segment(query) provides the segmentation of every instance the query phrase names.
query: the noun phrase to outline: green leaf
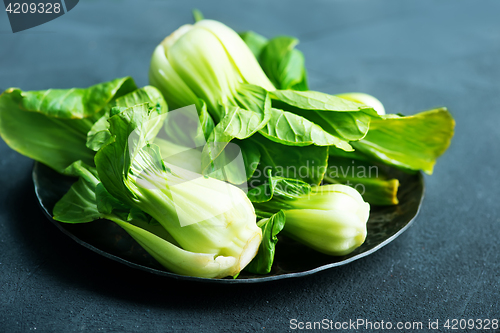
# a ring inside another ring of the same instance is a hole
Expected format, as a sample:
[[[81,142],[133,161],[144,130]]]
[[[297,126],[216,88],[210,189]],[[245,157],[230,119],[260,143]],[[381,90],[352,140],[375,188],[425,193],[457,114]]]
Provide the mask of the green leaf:
[[[7,89],[0,97],[0,134],[10,147],[20,153],[45,164],[61,173],[73,162],[80,160],[89,165],[93,165],[93,152],[86,147],[86,141],[87,133],[95,122],[108,107],[109,102],[135,89],[135,84],[131,78],[121,78],[84,89],[78,88],[23,92],[15,88]]]
[[[351,153],[346,153],[346,157],[336,156],[331,154],[328,163],[328,170],[326,174],[329,178],[366,178],[387,180],[389,177],[387,171],[388,167],[380,163],[367,160],[360,160],[355,158],[351,158]],[[352,155],[354,155],[353,151]]]
[[[263,238],[256,256],[245,269],[248,271],[257,274],[266,274],[270,273],[274,259],[276,245],[278,241],[277,235],[284,227],[286,219],[284,211],[280,211],[269,218],[260,220],[257,224],[262,230]]]
[[[259,149],[255,146],[248,140],[235,140],[235,143],[240,147],[244,162],[247,180],[252,177],[259,164],[261,156]]]
[[[195,8],[192,12],[194,21],[196,22],[200,21],[204,19],[204,17],[201,11]]]
[[[238,94],[238,102],[239,106],[224,106],[224,117],[215,127],[209,138],[208,143],[227,143],[236,138],[241,140],[249,137],[265,126],[269,120],[271,115],[271,102],[268,93],[262,88],[250,85],[241,85],[242,87]],[[218,155],[214,154],[215,158]]]
[[[63,119],[80,119],[89,117],[103,110],[106,105],[114,99],[137,89],[133,79],[129,77],[125,77],[102,83],[97,84],[88,88],[56,89],[51,89],[39,91],[34,91],[22,92],[22,100],[20,106],[21,109],[41,113],[51,117]]]
[[[365,105],[321,92],[311,91],[277,90],[270,93],[271,98],[282,102],[300,109],[309,110],[345,112],[355,112],[367,109],[372,109]]]
[[[334,146],[347,151],[352,151],[353,149],[348,142],[343,139],[328,133],[319,126],[305,118],[294,113],[272,108],[271,111],[271,116],[265,127],[258,132],[270,140],[286,145],[297,146],[305,146],[313,144],[319,146]]]
[[[203,100],[199,99],[198,100],[198,104],[196,105],[199,117],[199,121],[204,135],[205,141],[209,138],[215,126],[214,122],[210,114],[207,110],[207,108],[206,104]]]
[[[305,182],[297,179],[280,177],[272,175],[272,172],[269,168],[268,173],[268,180],[265,184],[252,188],[247,194],[248,198],[254,203],[261,203],[270,201],[274,195],[290,199],[296,198],[302,195],[307,194],[311,191],[311,186]]]
[[[228,181],[234,184],[240,184],[247,180],[246,173],[242,174],[243,170],[238,167],[232,171],[228,170],[231,161],[235,158],[237,153],[234,146],[229,146],[230,152],[228,148],[229,143],[235,138],[240,139],[244,139],[255,133],[262,123],[262,119],[258,113],[236,107],[230,107],[226,115],[216,126],[203,150],[201,163],[202,165],[202,173],[218,179]]]
[[[270,40],[263,48],[259,56],[259,62],[267,75],[271,81],[278,89],[308,90],[307,81],[307,75],[305,67],[305,60],[303,54],[294,47],[300,42],[296,38],[285,36],[279,36]]]
[[[369,95],[365,93],[361,93],[351,92],[352,93],[348,93],[336,94],[335,96],[341,97],[341,98],[364,104],[373,108],[377,113],[377,114],[381,115],[385,114],[385,109],[383,105],[378,99],[373,96]]]
[[[108,120],[109,118],[109,114],[105,114],[95,122],[87,134],[87,139],[86,143],[86,147],[94,151],[97,151],[110,140],[111,136],[109,132],[109,124]]]
[[[348,141],[357,141],[363,138],[368,131],[370,122],[373,115],[362,112],[338,112],[320,111],[296,110],[295,113],[322,127],[324,131]],[[342,147],[336,146],[339,148],[344,149]]]
[[[97,210],[103,215],[108,215],[114,213],[118,211],[125,211],[127,217],[126,218],[127,220],[130,211],[130,207],[126,205],[114,197],[107,191],[102,183],[98,183],[95,190]]]
[[[112,106],[124,107],[126,108],[131,107],[138,104],[148,103],[152,106],[158,105],[163,110],[168,111],[168,107],[162,95],[158,89],[152,86],[145,86],[118,98],[112,103]]]
[[[274,101],[273,106],[286,110],[301,116],[318,125],[324,130],[334,136],[342,138],[349,141],[356,141],[362,139],[368,131],[371,119],[379,117],[374,109],[365,105],[338,97],[314,91],[298,91],[287,90],[283,91],[275,91],[270,93]]]
[[[130,170],[131,162],[134,158],[148,142],[152,141],[162,126],[164,121],[165,111],[158,108],[150,108],[148,103],[137,105],[127,109],[109,118],[110,126],[109,130],[112,136],[111,142],[101,148],[97,153],[95,157],[95,163],[102,183],[110,194],[125,203],[132,205],[134,194],[129,190],[124,181]]]
[[[328,154],[328,147],[309,146],[301,147],[282,145],[269,140],[259,134],[256,134],[248,140],[259,149],[261,156],[260,162],[258,167],[249,183],[250,187],[255,187],[264,184],[267,180],[268,170],[272,170],[274,176],[298,179],[312,185],[318,185],[322,180],[327,168]]]
[[[102,214],[98,211],[96,203],[96,194],[95,196],[96,187],[99,181],[96,175],[95,169],[85,165],[82,161],[77,161],[68,167],[65,171],[66,174],[80,177],[77,182],[72,185],[70,189],[55,205],[53,211],[53,218],[58,221],[69,223],[80,223],[89,222],[101,218]]]
[[[240,36],[247,45],[257,59],[259,59],[261,52],[268,42],[267,38],[263,36],[252,31],[245,31],[247,32],[243,32],[239,33]]]
[[[358,150],[352,151],[345,151],[341,149],[339,149],[335,147],[330,147],[329,151],[329,155],[333,157],[340,157],[348,159],[352,159],[360,161],[370,162],[370,158],[366,155],[362,153]]]
[[[400,117],[392,115],[385,116],[381,119],[372,120],[369,132],[363,140],[352,143],[355,148],[372,158],[400,168],[414,170],[422,170],[428,174],[432,174],[433,168],[437,158],[443,154],[448,147],[453,136],[455,123],[451,115],[446,108],[439,108],[419,113],[412,116]]]
[[[55,205],[53,211],[53,219],[67,223],[79,223],[90,222],[95,220],[112,216],[127,220],[131,211],[130,207],[110,195],[99,181],[96,169],[83,164],[81,161],[77,161],[65,170],[65,174],[79,177],[79,179],[74,183],[70,189]]]
[[[162,142],[168,146],[169,145],[195,149],[201,149],[206,143],[215,126],[211,117],[203,100],[199,99],[196,105],[190,105],[179,109],[173,110],[167,114],[164,125],[155,142]],[[198,164],[197,168],[201,168],[201,159]]]
[[[224,116],[216,126],[212,132],[202,153],[202,169],[203,174],[235,184],[240,184],[248,179],[244,174],[252,174],[251,170],[243,174],[238,166],[233,171],[228,170],[229,162],[233,160],[236,153],[232,145],[231,153],[227,151],[228,144],[234,139],[242,140],[250,137],[266,125],[271,115],[270,100],[268,93],[262,88],[250,85],[242,85],[244,89],[239,92],[238,102],[241,107],[229,106],[224,106]]]
[[[238,107],[228,107],[226,112],[226,116],[217,124],[213,134],[215,136],[209,138],[209,142],[228,142],[234,138],[244,139],[250,136],[259,130],[263,125],[263,117],[261,114],[245,109]]]
[[[9,89],[0,96],[0,134],[4,141],[13,149],[20,153],[44,164],[61,173],[71,164],[76,161],[81,160],[86,164],[93,165],[94,152],[87,148],[85,144],[87,132],[92,125],[92,121],[85,119],[61,119],[50,117],[38,112],[27,111],[21,107],[23,100],[22,92],[18,89]]]
[[[263,121],[268,120],[268,115],[270,108],[271,104],[271,100],[267,91],[261,87],[255,85],[247,84],[240,84],[237,92],[235,96],[238,106],[244,109],[248,110],[253,111],[261,115]]]
[[[311,185],[303,181],[296,179],[273,176],[270,169],[268,172],[268,179],[266,183],[250,190],[247,195],[252,202],[255,208],[257,216],[264,217],[268,217],[279,212],[281,210],[291,209],[295,208],[289,203],[292,201],[310,193],[312,189]]]
[[[144,87],[136,90],[118,98],[109,105],[112,106],[126,108],[139,104],[148,103],[153,106],[155,105],[159,106],[162,110],[168,110],[168,107],[162,95],[155,87],[149,86]],[[87,135],[87,148],[97,151],[104,145],[106,144],[111,137],[109,130],[109,124],[108,119],[111,115],[107,112],[97,121],[96,121],[90,130]]]

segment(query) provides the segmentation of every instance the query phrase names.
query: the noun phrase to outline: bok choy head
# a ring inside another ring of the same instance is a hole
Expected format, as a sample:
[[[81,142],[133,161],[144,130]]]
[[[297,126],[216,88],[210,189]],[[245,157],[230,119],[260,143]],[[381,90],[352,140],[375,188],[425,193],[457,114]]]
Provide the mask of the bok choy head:
[[[263,217],[272,217],[282,211],[286,220],[283,229],[284,234],[320,252],[330,255],[341,256],[350,253],[364,242],[367,234],[366,224],[369,217],[370,206],[354,188],[341,184],[316,186],[312,187],[299,180],[270,176],[267,184],[252,189],[248,195],[253,202],[259,215]]]
[[[158,45],[153,54],[150,67],[149,76],[151,84],[156,87],[163,93],[170,107],[175,108],[196,103],[197,97],[203,99],[207,104],[209,110],[216,121],[220,121],[224,114],[220,109],[220,105],[226,105],[239,106],[246,93],[243,84],[249,84],[259,86],[269,91],[276,89],[265,74],[252,53],[248,47],[238,34],[220,22],[209,20],[201,20],[195,24],[182,26]]]
[[[237,275],[255,256],[261,240],[261,229],[256,225],[254,208],[244,192],[238,188],[221,181],[206,177],[163,161],[159,148],[153,141],[161,127],[166,116],[161,111],[146,104],[142,104],[123,110],[111,117],[109,130],[112,138],[111,142],[100,149],[96,155],[95,161],[98,174],[104,187],[109,194],[128,206],[141,210],[154,218],[172,237],[181,249],[190,252],[211,255],[214,259],[224,263],[224,267],[216,277]]]
[[[285,210],[286,222],[284,230],[287,235],[322,253],[339,256],[348,254],[364,243],[367,233],[366,225],[369,215],[370,205],[364,201],[359,192],[353,188],[345,185],[336,184],[314,187],[309,194],[303,195],[294,200],[288,202],[290,209]]]

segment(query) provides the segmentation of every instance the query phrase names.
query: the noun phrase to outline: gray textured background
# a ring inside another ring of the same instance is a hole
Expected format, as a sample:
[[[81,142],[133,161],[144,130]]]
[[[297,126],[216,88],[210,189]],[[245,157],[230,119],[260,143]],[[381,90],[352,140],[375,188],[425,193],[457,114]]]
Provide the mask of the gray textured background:
[[[140,86],[147,84],[147,72],[150,55],[160,40],[182,24],[191,22],[191,8],[200,8],[207,18],[220,20],[238,31],[252,29],[268,37],[283,34],[299,36],[309,72],[311,89],[332,93],[360,91],[375,95],[383,102],[388,112],[409,114],[439,106],[448,106],[457,122],[456,135],[448,152],[439,160],[433,177],[426,177],[426,195],[421,212],[415,224],[395,241],[376,253],[349,265],[300,279],[249,286],[184,283],[139,272],[101,257],[78,245],[58,231],[42,214],[37,205],[30,176],[32,161],[8,149],[4,142],[0,141],[0,332],[68,332],[72,331],[113,332],[222,331],[287,331],[292,317],[302,321],[329,319],[336,321],[363,318],[373,321],[418,321],[500,317],[499,273],[500,263],[499,165],[500,121],[500,2],[496,1],[213,1],[129,1],[81,1],[71,12],[47,24],[12,35],[5,11],[0,13],[0,91],[12,86],[27,90],[53,88],[83,87],[130,74]]]

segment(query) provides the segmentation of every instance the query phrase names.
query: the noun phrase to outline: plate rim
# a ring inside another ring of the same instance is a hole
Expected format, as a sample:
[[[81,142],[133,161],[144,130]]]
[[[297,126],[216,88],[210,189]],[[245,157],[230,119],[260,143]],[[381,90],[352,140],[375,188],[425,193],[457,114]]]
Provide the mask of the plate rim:
[[[408,229],[414,222],[420,212],[425,194],[425,183],[423,175],[421,171],[416,172],[418,179],[422,185],[422,195],[420,196],[415,214],[405,225],[394,234],[385,240],[369,250],[363,252],[344,260],[319,266],[315,268],[299,272],[287,273],[277,275],[239,279],[222,279],[187,276],[161,270],[135,263],[100,249],[82,240],[69,231],[62,227],[63,223],[53,219],[51,214],[44,205],[39,191],[39,187],[36,178],[36,173],[41,163],[35,160],[32,170],[32,179],[34,186],[35,194],[37,198],[38,204],[46,217],[62,232],[78,244],[98,254],[132,268],[158,275],[180,280],[194,281],[201,283],[243,284],[252,284],[287,279],[299,278],[348,264],[352,262],[363,258],[379,250],[390,243]]]

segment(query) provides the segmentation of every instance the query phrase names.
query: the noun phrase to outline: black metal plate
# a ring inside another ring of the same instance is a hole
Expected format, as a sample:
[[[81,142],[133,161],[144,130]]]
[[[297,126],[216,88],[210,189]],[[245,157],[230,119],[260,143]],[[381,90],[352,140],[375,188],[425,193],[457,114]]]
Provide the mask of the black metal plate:
[[[211,279],[183,276],[166,271],[122,229],[114,223],[106,220],[100,220],[89,223],[75,224],[62,223],[52,219],[52,210],[55,204],[69,189],[75,179],[61,175],[41,163],[35,162],[32,175],[36,194],[40,204],[47,217],[64,233],[80,244],[99,254],[132,267],[160,275],[178,279],[197,281],[221,283],[254,283],[302,276],[311,274],[334,267],[346,264],[373,253],[393,240],[409,227],[418,213],[424,194],[424,181],[421,173],[411,175],[392,168],[388,170],[390,176],[399,179],[400,185],[398,195],[399,205],[380,207],[372,206],[368,223],[368,231],[366,241],[358,248],[348,255],[340,257],[326,256],[285,237],[281,237],[277,245],[275,260],[272,272],[266,275],[257,275],[246,272],[242,272],[237,279],[228,278],[224,279]]]

